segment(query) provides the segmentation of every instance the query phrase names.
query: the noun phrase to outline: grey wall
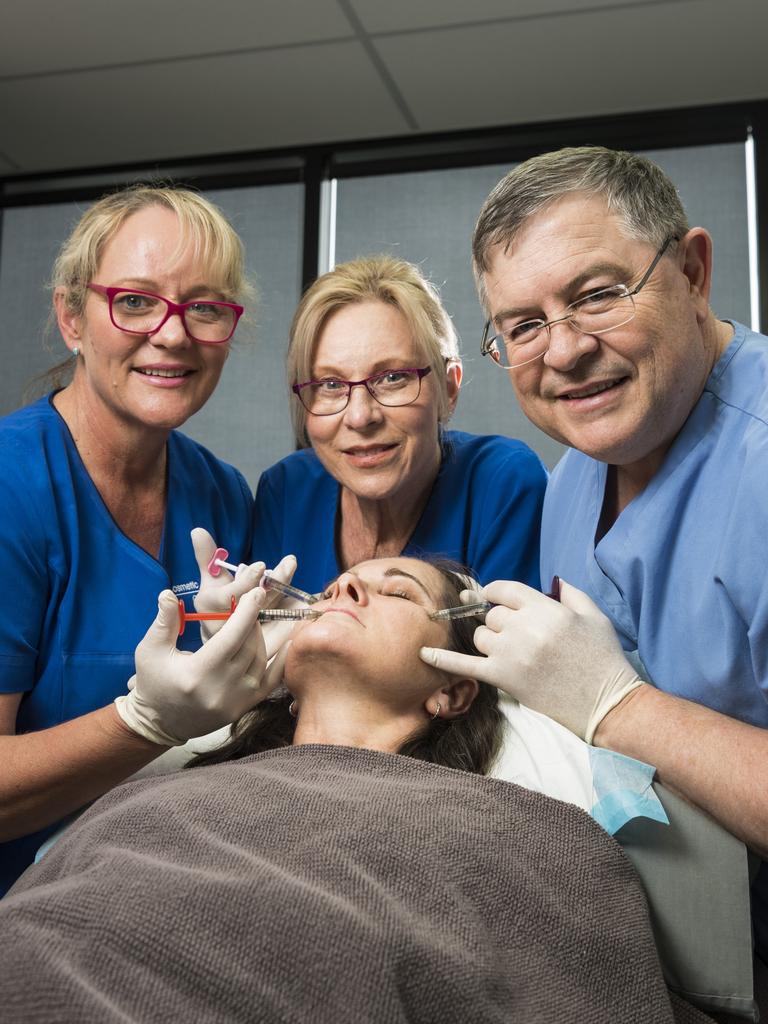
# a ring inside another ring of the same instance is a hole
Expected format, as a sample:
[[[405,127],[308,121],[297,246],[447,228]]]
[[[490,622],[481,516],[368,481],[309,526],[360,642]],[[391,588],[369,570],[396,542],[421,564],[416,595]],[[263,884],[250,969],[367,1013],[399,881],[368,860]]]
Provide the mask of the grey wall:
[[[87,204],[62,204],[7,209],[3,212],[0,254],[0,352],[2,356],[3,372],[0,376],[0,414],[6,414],[24,404],[24,393],[33,378],[68,355],[57,331],[45,332],[52,300],[47,286],[53,262],[62,239],[67,235]]]
[[[293,448],[284,364],[289,325],[300,295],[303,215],[303,188],[297,184],[259,188],[224,190],[207,193],[230,219],[246,245],[249,272],[257,287],[257,299],[244,331],[239,331],[220,384],[212,399],[183,429],[224,459],[238,466],[254,489],[261,472]]]

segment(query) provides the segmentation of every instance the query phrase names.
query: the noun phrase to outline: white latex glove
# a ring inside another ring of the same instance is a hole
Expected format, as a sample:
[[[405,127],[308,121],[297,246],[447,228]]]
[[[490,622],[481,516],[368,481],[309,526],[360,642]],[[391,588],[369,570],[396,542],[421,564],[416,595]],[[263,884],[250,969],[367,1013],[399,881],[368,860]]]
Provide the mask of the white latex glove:
[[[163,591],[159,596],[157,617],[136,650],[136,673],[129,684],[129,693],[115,699],[116,709],[129,729],[155,743],[172,747],[232,723],[276,688],[282,676],[282,652],[267,669],[267,654],[263,635],[257,617],[267,595],[260,587],[243,595],[232,616],[206,645],[194,653],[178,650],[176,644],[179,623],[178,600],[170,590]]]
[[[197,612],[226,612],[230,610],[232,596],[238,601],[243,595],[258,585],[265,571],[265,562],[256,562],[249,565],[241,564],[234,578],[228,570],[221,568],[219,575],[212,577],[207,568],[218,546],[208,531],[203,528],[196,528],[191,531],[192,543],[200,574],[200,588],[193,601]],[[262,624],[269,658],[275,653],[292,630],[294,623],[275,622]],[[288,554],[269,574],[285,583],[290,583],[296,568],[296,558]],[[202,640],[204,644],[221,629],[224,620],[202,620],[200,624]],[[274,591],[268,591],[264,607],[271,607],[278,604],[282,607],[290,604],[281,604],[282,595]]]
[[[560,603],[521,583],[506,581],[496,581],[481,589],[481,596],[495,605],[474,633],[475,645],[485,658],[434,648],[422,648],[420,654],[426,663],[452,674],[472,677],[497,686],[526,706],[552,718],[590,744],[602,718],[631,691],[643,683],[626,658],[610,621],[585,593],[561,581]]]

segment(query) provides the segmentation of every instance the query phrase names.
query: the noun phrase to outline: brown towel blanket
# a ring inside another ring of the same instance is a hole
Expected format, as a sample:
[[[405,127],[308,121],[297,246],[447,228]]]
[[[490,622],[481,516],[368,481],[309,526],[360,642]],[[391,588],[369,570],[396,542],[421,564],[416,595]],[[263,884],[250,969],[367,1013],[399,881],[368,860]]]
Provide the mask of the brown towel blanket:
[[[616,843],[580,810],[510,784],[430,765],[406,757],[340,747],[314,745],[267,752],[232,763],[128,783],[96,802],[0,904],[0,1015],[10,1023],[97,1022],[320,1024],[428,1024],[598,1022],[659,1024],[708,1020],[686,1005],[670,1001],[653,944],[644,898],[632,866]]]

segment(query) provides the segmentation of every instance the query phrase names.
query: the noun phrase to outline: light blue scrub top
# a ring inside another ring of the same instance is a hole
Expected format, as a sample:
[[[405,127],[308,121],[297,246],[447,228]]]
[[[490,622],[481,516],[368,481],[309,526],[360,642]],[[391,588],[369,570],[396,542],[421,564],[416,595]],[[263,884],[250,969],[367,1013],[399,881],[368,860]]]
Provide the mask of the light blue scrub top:
[[[596,546],[594,541],[603,500],[607,466],[571,449],[554,469],[546,495],[543,520],[541,569],[544,580],[555,574],[587,592],[613,620],[625,650],[637,650],[657,687],[756,725],[768,726],[768,421],[768,339],[735,324],[735,337],[712,371],[702,395],[653,479],[622,513]]]
[[[157,595],[166,587],[174,590],[190,610],[200,579],[189,535],[194,526],[206,527],[236,562],[249,559],[252,495],[241,474],[177,431],[169,436],[167,508],[160,554],[157,560],[126,537],[114,522],[84,466],[67,427],[50,402],[50,395],[0,421],[0,693],[24,692],[17,723],[17,732],[44,729],[110,704],[124,689],[134,670],[134,650],[157,613]],[[0,893],[9,885],[32,858],[45,833],[0,845]],[[190,622],[178,646],[192,651],[200,646],[199,625]]]
[[[548,474],[538,456],[521,441],[493,435],[479,436],[449,430],[444,434],[442,463],[426,505],[402,555],[414,557],[441,556],[471,567],[482,584],[497,579],[516,579],[538,588],[539,535],[541,508]],[[317,593],[339,574],[335,538],[340,489],[338,482],[328,474],[312,449],[304,449],[281,460],[263,474],[257,488],[254,517],[253,558],[272,566],[285,554],[297,555],[296,586]]]
[[[768,339],[736,323],[734,338],[710,374],[702,395],[650,484],[627,507],[595,547],[594,541],[603,500],[607,467],[575,450],[568,451],[553,472],[546,494],[542,529],[541,573],[544,581],[556,574],[588,593],[612,619],[625,650],[637,650],[656,687],[758,726],[768,727]],[[753,897],[755,922],[764,958],[768,952],[768,873],[764,864]]]

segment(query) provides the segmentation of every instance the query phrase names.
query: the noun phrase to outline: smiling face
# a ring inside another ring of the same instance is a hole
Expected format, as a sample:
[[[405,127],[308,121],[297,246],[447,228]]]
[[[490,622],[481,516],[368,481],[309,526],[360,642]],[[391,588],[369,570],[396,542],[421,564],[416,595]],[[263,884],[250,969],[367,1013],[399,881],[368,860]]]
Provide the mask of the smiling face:
[[[307,435],[324,468],[345,488],[362,500],[408,502],[413,500],[431,483],[439,468],[438,413],[437,385],[432,373],[422,380],[419,397],[412,404],[398,407],[383,407],[362,386],[352,389],[348,406],[341,412],[327,416],[307,416]],[[418,353],[404,316],[393,306],[375,300],[345,305],[329,318],[320,335],[314,357],[312,377],[316,379],[331,377],[346,380],[361,380],[383,370],[426,366],[428,361]]]
[[[346,678],[352,687],[362,687],[379,702],[399,711],[421,711],[424,699],[444,682],[443,675],[420,660],[418,653],[421,646],[446,646],[449,636],[449,625],[430,620],[429,613],[444,607],[446,584],[437,568],[418,560],[400,557],[363,562],[339,576],[312,608],[323,613],[319,619],[298,625],[294,631],[286,667],[286,684],[294,695],[301,696],[314,667],[320,670],[314,675],[340,686]]]
[[[705,232],[695,228],[664,256],[635,300],[636,316],[629,323],[601,335],[578,334],[565,322],[552,327],[549,349],[543,357],[509,373],[516,395],[526,415],[550,436],[599,460],[620,466],[658,463],[698,399],[720,350],[708,325],[709,266],[702,266]],[[548,320],[562,316],[566,306],[590,292],[619,283],[635,285],[657,252],[652,244],[630,238],[617,215],[610,212],[603,199],[572,193],[531,217],[506,249],[496,246],[484,279],[489,311],[497,330],[534,318]]]
[[[130,425],[167,430],[178,426],[205,404],[217,384],[228,352],[229,343],[215,346],[197,344],[188,337],[179,316],[173,316],[152,336],[125,334],[110,321],[108,299],[103,295],[89,291],[83,316],[68,312],[60,290],[55,297],[60,327],[68,347],[80,349],[74,384],[84,405],[99,418]],[[225,299],[224,290],[214,271],[197,256],[193,245],[180,248],[181,230],[176,214],[161,206],[151,205],[128,217],[105,246],[93,283],[149,291],[180,303],[197,299]]]

